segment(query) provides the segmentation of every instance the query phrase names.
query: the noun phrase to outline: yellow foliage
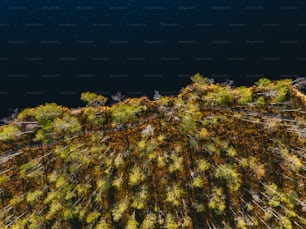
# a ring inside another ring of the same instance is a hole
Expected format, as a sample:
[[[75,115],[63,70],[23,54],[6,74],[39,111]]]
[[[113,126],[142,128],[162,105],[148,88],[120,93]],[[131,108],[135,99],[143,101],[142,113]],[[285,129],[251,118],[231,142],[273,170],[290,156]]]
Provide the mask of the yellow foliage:
[[[24,199],[25,198],[21,195],[16,195],[10,200],[10,204],[13,206],[15,206],[22,202]]]
[[[194,180],[192,185],[194,186],[192,187],[198,188],[202,188],[204,184],[203,183],[203,179],[202,181],[201,177],[197,176]]]
[[[172,153],[171,158],[174,161],[172,162],[174,163],[170,164],[169,169],[170,172],[172,173],[176,171],[182,171],[183,169],[183,157],[180,157],[174,154],[173,155]]]
[[[265,170],[264,165],[260,164],[261,165],[258,165],[254,168],[253,169],[258,179],[262,179],[260,178],[264,177],[265,173]]]
[[[62,209],[62,207],[61,203],[56,201],[52,201],[52,202],[49,209],[48,213],[46,215],[46,219],[49,220],[50,220],[56,217],[56,215],[55,217],[56,213]]]
[[[148,213],[150,214],[147,214],[141,225],[140,229],[152,229],[156,228],[154,226],[157,219],[156,215],[152,213]]]
[[[168,229],[178,229],[179,227],[176,220],[174,218],[171,213],[167,213],[165,223],[165,228]]]
[[[237,221],[237,225],[236,223],[238,229],[248,229],[248,228],[245,221],[243,217],[239,217],[235,220]]]
[[[55,187],[57,188],[57,189],[61,187],[65,184],[67,183],[67,182],[64,176],[62,175],[57,179]]]
[[[122,166],[123,164],[124,166],[124,161],[121,154],[119,154],[115,157],[114,164],[116,168],[118,168]]]
[[[32,204],[39,199],[39,198],[43,193],[43,192],[39,190],[35,190],[37,191],[31,192],[28,193],[26,198],[28,203]]]
[[[101,218],[97,225],[96,224],[96,229],[111,229],[111,227],[110,226],[104,218]]]
[[[73,217],[73,213],[71,209],[67,208],[66,207],[63,211],[63,218],[64,220],[68,220],[72,218]]]
[[[192,221],[191,216],[190,218],[187,214],[185,217],[184,215],[182,227],[184,229],[184,228],[188,229],[193,228],[192,225]]]
[[[10,179],[10,177],[5,174],[1,175],[0,176],[0,185],[5,185],[7,181],[8,182]]]
[[[210,209],[214,209],[216,213],[216,214],[220,215],[224,212],[225,208],[226,208],[224,199],[223,190],[222,188],[214,188],[213,191],[211,198],[209,201],[209,205],[208,205]]]
[[[129,218],[128,222],[127,223],[126,229],[137,229],[138,227],[138,223],[135,218],[135,213],[133,213]]]
[[[197,171],[200,172],[204,172],[209,169],[210,165],[211,164],[204,159],[200,159],[199,161],[198,159]]]
[[[227,150],[227,155],[231,157],[235,157],[237,154],[236,150],[232,147],[229,147]]]
[[[146,187],[144,185],[141,190],[134,199],[131,205],[134,208],[140,210],[140,209],[144,209],[146,207],[148,198],[149,196],[149,194]]]
[[[125,199],[121,200],[117,205],[112,211],[113,219],[116,223],[117,222],[121,219],[123,215],[126,211],[128,209],[129,201],[126,197]]]
[[[209,133],[207,129],[206,128],[202,128],[200,131],[199,135],[201,139],[206,139],[209,135]]]
[[[175,186],[169,187],[168,188],[166,201],[171,203],[174,206],[178,206],[180,205],[181,197],[184,193],[183,189],[177,184],[173,185]]]
[[[112,184],[115,188],[116,187],[117,190],[121,190],[122,188],[123,183],[123,179],[121,175],[120,177],[119,177],[114,180],[113,180]]]
[[[158,155],[157,158],[157,166],[158,168],[162,168],[166,166],[166,163],[164,158],[160,155]]]
[[[145,176],[141,170],[138,166],[134,166],[131,170],[129,174],[129,185],[134,186],[138,184],[145,179]]]
[[[303,164],[301,160],[295,155],[291,155],[288,157],[290,169],[295,172],[298,172],[303,166]]]
[[[91,212],[87,215],[86,220],[86,222],[90,224],[96,220],[97,220],[97,218],[101,215],[98,211],[94,211],[92,212]]]

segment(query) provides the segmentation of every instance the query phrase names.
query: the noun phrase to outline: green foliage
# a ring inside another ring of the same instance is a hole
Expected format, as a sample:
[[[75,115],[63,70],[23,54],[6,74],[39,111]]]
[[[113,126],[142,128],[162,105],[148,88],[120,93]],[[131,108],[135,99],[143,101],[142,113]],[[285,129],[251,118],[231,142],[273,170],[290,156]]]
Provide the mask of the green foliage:
[[[111,229],[110,224],[109,226],[109,222],[108,224],[107,221],[103,218],[102,217],[96,226],[96,229]]]
[[[230,104],[233,100],[234,99],[233,95],[231,91],[228,87],[219,87],[216,91],[215,97],[217,104]]]
[[[208,162],[204,159],[200,159],[199,161],[198,159],[197,171],[200,172],[204,172],[210,168],[210,163]]]
[[[2,175],[0,175],[0,185],[5,185],[7,181],[8,182],[10,179],[10,177],[8,175],[4,174]]]
[[[44,226],[44,218],[42,216],[35,213],[32,213],[29,218],[28,220],[29,224],[28,225],[28,229],[36,229],[43,228]]]
[[[56,133],[63,133],[72,134],[80,131],[81,130],[81,126],[76,117],[68,116],[70,115],[65,114],[63,118],[56,118],[51,125]]]
[[[276,82],[275,89],[276,91],[276,95],[273,97],[272,102],[278,103],[283,102],[286,98],[289,88],[289,86],[292,84],[292,80],[290,79],[284,79]]]
[[[44,105],[42,105],[34,109],[33,115],[37,121],[38,121],[43,124],[45,124],[45,123],[55,119],[56,118],[61,116],[64,112],[64,111],[63,107],[59,106],[55,103],[47,103]]]
[[[20,219],[16,219],[13,224],[10,228],[13,229],[22,229],[26,228],[26,225],[28,220],[24,218]],[[4,225],[1,225],[1,222],[0,225],[0,226],[4,228]]]
[[[52,201],[50,205],[49,211],[47,212],[46,216],[46,220],[50,220],[56,218],[56,214],[62,209],[62,204],[60,202],[56,201]]]
[[[199,138],[204,140],[209,138],[209,133],[207,129],[206,128],[202,128],[199,133]]]
[[[271,85],[271,81],[267,78],[261,78],[258,80],[259,81],[255,83],[258,87],[263,88],[269,87]]]
[[[24,196],[22,195],[16,194],[10,201],[9,203],[13,206],[15,206],[22,202],[24,200]]]
[[[168,229],[178,229],[179,227],[176,220],[175,219],[172,214],[168,213],[167,212],[165,223],[165,228]]]
[[[240,86],[242,87],[238,87],[235,91],[237,94],[237,103],[240,105],[246,105],[248,103],[252,102],[252,93],[251,88],[248,88],[244,86]]]
[[[225,86],[227,87],[217,86],[213,91],[209,91],[203,98],[204,102],[210,105],[221,105],[230,104],[232,103],[234,99],[234,95],[230,88],[231,87]]]
[[[104,115],[100,115],[97,111],[96,109],[98,109],[93,107],[89,107],[85,110],[84,114],[86,117],[88,122],[94,126],[98,126],[104,124],[106,121],[106,117]]]
[[[17,115],[17,119],[21,121],[36,121],[34,113],[34,110],[36,109],[26,108]]]
[[[121,176],[116,178],[112,181],[112,185],[118,190],[121,190],[122,189],[123,181],[124,181],[122,177],[123,176]]]
[[[142,105],[137,102],[129,102],[131,103],[127,103],[117,104],[112,110],[113,124],[115,125],[119,124],[123,124],[127,122],[132,122],[136,121],[138,116],[144,111],[148,108],[144,105]]]
[[[74,215],[73,216],[73,212],[72,209],[66,208],[63,210],[63,219],[66,220],[72,219]]]
[[[107,102],[107,98],[102,95],[98,95],[94,93],[90,92],[85,92],[81,93],[81,100],[84,102],[88,104],[88,106],[92,106],[103,105]]]
[[[51,142],[52,140],[58,136],[64,135],[64,134],[68,136],[76,133],[81,131],[81,126],[77,118],[66,113],[61,117],[57,117],[52,121],[45,121],[45,122],[41,129],[38,130],[35,136],[35,140],[41,141],[45,143]]]
[[[33,170],[34,169],[39,166],[39,160],[35,159],[33,159],[27,163],[22,165],[21,167],[20,165],[20,177],[22,178],[29,177],[30,174]]]
[[[121,219],[123,215],[126,211],[128,208],[129,204],[129,200],[126,198],[122,200],[115,206],[115,207],[112,211],[113,220],[116,222],[117,222]]]
[[[138,223],[136,219],[135,218],[135,213],[133,213],[129,218],[129,220],[128,220],[126,229],[137,229],[139,224]]]
[[[137,194],[135,198],[134,198],[132,203],[131,206],[132,207],[139,210],[144,209],[147,205],[148,200],[149,196],[149,193],[146,186],[142,186],[140,191]]]
[[[192,182],[193,187],[198,188],[202,188],[204,184],[202,178],[200,176],[196,176],[198,177],[195,177],[193,183]]]
[[[304,140],[302,136],[304,112],[303,105],[304,98],[295,88],[291,88],[290,80],[274,81],[260,80],[258,86],[233,88],[219,84],[213,84],[212,80],[196,74],[192,79],[194,83],[181,91],[177,98],[157,95],[153,102],[146,99],[129,99],[109,107],[99,106],[98,95],[87,94],[88,107],[70,110],[55,104],[46,104],[36,108],[26,109],[18,115],[17,119],[9,120],[9,125],[0,126],[0,228],[72,228],[79,220],[81,227],[102,229],[115,228],[232,228],[304,228],[306,224],[304,200]],[[263,124],[273,122],[277,122],[271,131]]]
[[[36,191],[30,192],[28,193],[26,197],[27,202],[32,205],[43,195],[43,192],[40,190],[34,190]]]
[[[4,141],[5,142],[9,141],[14,140],[19,136],[20,136],[21,133],[17,127],[13,125],[7,125],[3,127],[0,131],[0,141]]]
[[[224,199],[225,198],[223,194],[223,189],[221,188],[214,188],[210,199],[208,204],[209,208],[214,210],[217,215],[222,215],[226,207]]]
[[[91,212],[87,215],[86,222],[90,224],[96,220],[99,219],[97,218],[101,215],[98,211],[95,211]]]
[[[232,165],[228,164],[222,164],[218,166],[215,171],[215,177],[218,178],[223,178],[226,182],[227,186],[231,192],[237,192],[240,186],[240,180],[238,172],[234,169]]]
[[[129,184],[130,186],[134,186],[137,185],[145,179],[145,175],[144,174],[138,166],[134,166],[131,170],[129,174]]]
[[[259,96],[255,102],[256,106],[260,108],[264,107],[265,103],[265,100],[263,96],[260,96],[260,98]]]
[[[172,173],[176,171],[182,171],[183,169],[183,157],[180,157],[175,154],[171,154],[170,158],[172,159],[173,163],[170,164],[169,169],[170,173]]]
[[[235,157],[237,154],[236,150],[232,147],[230,147],[225,151],[227,151],[227,155],[231,157]]]
[[[156,228],[154,226],[157,219],[156,215],[152,213],[148,213],[142,223],[140,229],[152,229]]]
[[[173,185],[175,186],[169,187],[168,188],[166,201],[170,203],[174,206],[178,206],[182,203],[180,203],[182,195],[184,194],[184,190],[179,186],[181,185],[175,184]]]
[[[204,77],[199,73],[194,74],[196,75],[191,76],[191,79],[193,83],[197,83],[203,86],[209,85],[208,84],[208,78]]]
[[[293,227],[291,223],[290,219],[284,216],[282,216],[280,217],[279,228],[282,229],[292,229]]]
[[[248,229],[247,225],[244,218],[243,217],[239,217],[235,220],[237,221],[236,224],[237,228],[240,229]]]

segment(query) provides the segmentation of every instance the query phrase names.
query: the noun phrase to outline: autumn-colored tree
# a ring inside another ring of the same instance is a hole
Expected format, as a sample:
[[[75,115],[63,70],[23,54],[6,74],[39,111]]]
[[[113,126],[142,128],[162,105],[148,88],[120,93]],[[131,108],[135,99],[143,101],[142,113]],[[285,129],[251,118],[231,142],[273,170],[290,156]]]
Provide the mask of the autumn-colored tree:
[[[162,96],[156,93],[155,100],[151,101],[146,97],[123,100],[120,95],[113,106],[104,106],[105,98],[91,93],[83,93],[83,100],[89,103],[85,108],[71,109],[52,103],[26,109],[0,127],[0,228],[131,228],[305,228],[305,165],[303,129],[305,129],[305,96],[293,86],[300,81],[260,79],[253,87],[232,87],[231,82],[216,84],[211,80],[197,74],[192,77],[193,83],[182,89],[177,96]]]

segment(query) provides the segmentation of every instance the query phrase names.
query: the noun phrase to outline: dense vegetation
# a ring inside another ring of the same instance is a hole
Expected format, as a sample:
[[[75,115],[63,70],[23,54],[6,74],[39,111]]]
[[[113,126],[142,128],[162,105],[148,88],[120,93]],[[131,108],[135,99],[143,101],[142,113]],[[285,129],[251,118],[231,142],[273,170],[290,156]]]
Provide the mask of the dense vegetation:
[[[287,79],[276,81],[262,78],[251,87],[232,87],[226,84],[219,84],[196,73],[192,78],[192,83],[186,87],[176,96],[163,96],[156,92],[153,102],[146,97],[127,99],[109,107],[105,105],[107,98],[86,91],[80,98],[88,104],[85,108],[71,109],[52,103],[26,109],[0,127],[0,228],[172,228],[306,228],[305,161],[305,114],[306,102],[305,95],[296,88],[304,82]]]

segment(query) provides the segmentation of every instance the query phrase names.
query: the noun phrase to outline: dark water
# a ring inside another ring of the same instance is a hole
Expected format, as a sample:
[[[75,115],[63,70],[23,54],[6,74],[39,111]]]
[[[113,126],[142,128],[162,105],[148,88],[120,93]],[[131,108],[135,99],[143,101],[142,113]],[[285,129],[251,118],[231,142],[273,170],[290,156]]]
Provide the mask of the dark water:
[[[275,79],[289,76],[294,77],[306,76],[306,10],[304,1],[237,1],[218,1],[214,0],[200,1],[171,1],[123,0],[119,1],[67,0],[38,1],[30,0],[0,0],[0,83],[1,116],[7,116],[15,108],[22,108],[52,101],[69,106],[79,106],[79,92],[87,90],[96,91],[109,96],[119,90],[129,96],[151,95],[156,88],[163,94],[175,94],[183,86],[189,82],[189,76],[197,72],[220,81],[227,79],[234,80],[237,85],[249,84],[264,76]]]

